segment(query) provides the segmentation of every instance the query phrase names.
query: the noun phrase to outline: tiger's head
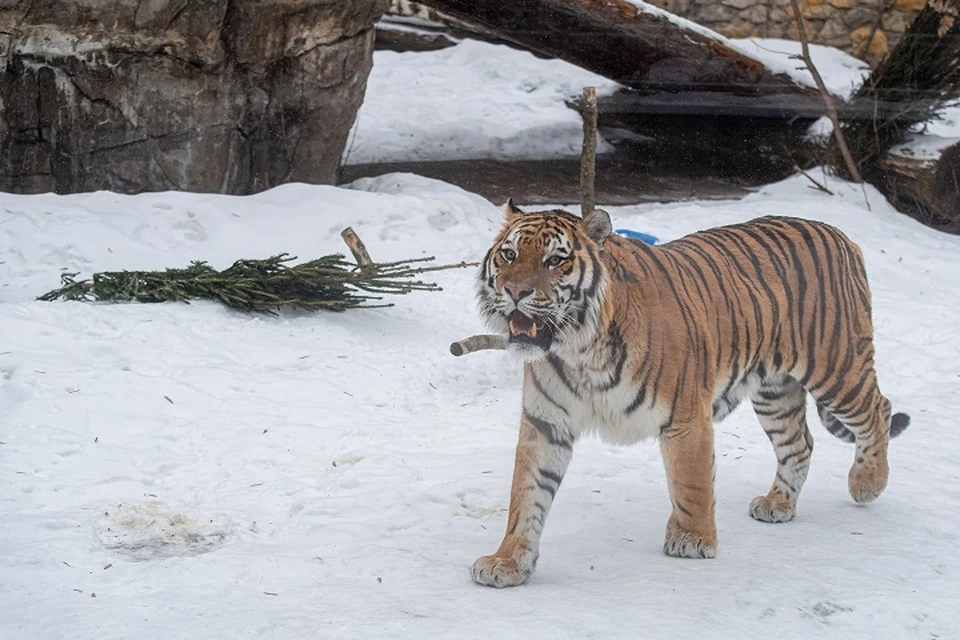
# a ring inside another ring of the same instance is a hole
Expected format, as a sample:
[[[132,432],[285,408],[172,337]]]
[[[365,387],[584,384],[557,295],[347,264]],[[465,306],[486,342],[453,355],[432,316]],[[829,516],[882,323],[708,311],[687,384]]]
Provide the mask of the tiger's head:
[[[574,344],[592,332],[605,294],[605,271],[600,257],[604,243],[612,231],[609,215],[600,209],[583,219],[562,210],[523,212],[509,200],[504,206],[505,222],[481,264],[477,286],[480,309],[491,330],[508,336],[508,348],[528,360],[543,358],[553,348]]]

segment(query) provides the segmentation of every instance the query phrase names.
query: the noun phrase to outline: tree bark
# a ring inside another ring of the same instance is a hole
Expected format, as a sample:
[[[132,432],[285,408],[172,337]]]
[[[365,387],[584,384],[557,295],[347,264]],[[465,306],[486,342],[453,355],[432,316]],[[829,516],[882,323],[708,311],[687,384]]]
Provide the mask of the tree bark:
[[[431,7],[464,22],[476,25],[524,48],[545,55],[562,59],[633,88],[656,90],[702,90],[760,95],[773,93],[798,94],[816,94],[816,90],[799,86],[785,75],[773,73],[758,61],[732,49],[704,29],[670,20],[662,13],[642,10],[627,0],[421,0],[421,4]]]
[[[960,142],[944,150],[938,159],[918,158],[894,154],[886,154],[879,160],[879,166],[885,178],[883,189],[897,209],[908,211],[921,222],[955,232],[960,230]]]

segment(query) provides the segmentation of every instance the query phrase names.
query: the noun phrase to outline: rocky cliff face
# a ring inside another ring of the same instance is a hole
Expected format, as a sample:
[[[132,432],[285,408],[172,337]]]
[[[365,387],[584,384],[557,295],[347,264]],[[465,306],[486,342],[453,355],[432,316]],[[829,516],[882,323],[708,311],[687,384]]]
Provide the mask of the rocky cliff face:
[[[46,191],[65,193],[106,189],[127,193],[166,189],[246,194],[287,182],[333,183],[372,63],[373,25],[386,6],[382,0],[0,0],[0,190],[28,193]]]

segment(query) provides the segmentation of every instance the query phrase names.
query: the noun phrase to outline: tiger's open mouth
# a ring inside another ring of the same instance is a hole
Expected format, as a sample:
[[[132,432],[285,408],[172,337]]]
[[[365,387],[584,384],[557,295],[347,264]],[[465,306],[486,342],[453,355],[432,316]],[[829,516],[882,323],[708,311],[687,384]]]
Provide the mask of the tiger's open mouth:
[[[508,342],[534,345],[548,351],[553,339],[553,330],[546,322],[530,317],[518,310],[514,310],[508,317],[510,334]]]

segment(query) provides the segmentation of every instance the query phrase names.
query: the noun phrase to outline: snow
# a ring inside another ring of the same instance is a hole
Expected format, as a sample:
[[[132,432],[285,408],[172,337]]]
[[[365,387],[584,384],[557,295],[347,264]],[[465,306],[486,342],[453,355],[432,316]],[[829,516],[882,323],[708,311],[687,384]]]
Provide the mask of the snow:
[[[940,113],[938,119],[928,123],[908,135],[904,142],[891,149],[892,154],[916,158],[934,162],[938,160],[945,149],[960,142],[960,105],[954,104],[943,109]]]
[[[360,110],[345,156],[346,164],[431,160],[436,161],[486,158],[535,160],[559,157],[579,157],[582,146],[582,118],[565,103],[580,96],[584,86],[595,86],[599,97],[617,90],[619,84],[559,60],[542,60],[527,52],[474,40],[465,40],[456,46],[432,52],[405,52],[377,51],[367,88],[367,98]],[[613,148],[598,136],[598,154]]]
[[[863,61],[833,47],[811,44],[809,48],[812,61],[819,72],[829,93],[843,99],[849,98],[869,74],[869,66]],[[739,51],[763,62],[768,68],[782,70],[799,83],[813,87],[815,83],[812,76],[800,56],[801,48],[800,42],[774,38],[728,39]]]
[[[831,437],[809,411],[817,448],[794,522],[772,526],[752,521],[746,513],[751,498],[767,491],[776,467],[771,448],[749,407],[740,408],[716,427],[719,554],[714,561],[677,560],[660,552],[669,505],[659,450],[653,441],[619,449],[590,439],[580,442],[545,529],[537,573],[522,587],[501,592],[472,584],[467,571],[474,559],[495,549],[503,535],[520,406],[521,366],[500,351],[452,357],[449,342],[483,330],[474,306],[472,269],[431,273],[444,291],[396,297],[392,308],[316,314],[246,315],[210,302],[123,305],[37,302],[35,297],[58,285],[60,272],[181,267],[199,258],[221,269],[236,260],[289,252],[304,260],[345,249],[338,233],[353,225],[376,260],[435,255],[440,263],[480,259],[501,220],[496,204],[445,183],[396,172],[338,188],[292,184],[247,198],[183,193],[0,196],[0,638],[472,638],[947,638],[959,628],[960,561],[954,553],[960,524],[960,434],[955,425],[960,405],[959,238],[935,232],[896,212],[870,187],[868,212],[860,188],[829,178],[832,196],[813,190],[802,177],[766,186],[743,199],[609,208],[615,227],[653,234],[664,242],[701,228],[774,213],[821,219],[844,229],[863,249],[872,284],[880,382],[896,409],[912,414],[914,424],[890,446],[891,478],[885,495],[866,508],[853,504],[845,488],[853,448]],[[465,42],[420,68],[378,52],[379,72],[354,145],[402,157],[439,150],[562,153],[579,135],[579,122],[555,104],[592,80],[569,67],[503,51],[495,62],[481,60],[484,49]],[[463,82],[445,93],[443,73],[462,74]],[[404,120],[395,107],[410,99]]]

